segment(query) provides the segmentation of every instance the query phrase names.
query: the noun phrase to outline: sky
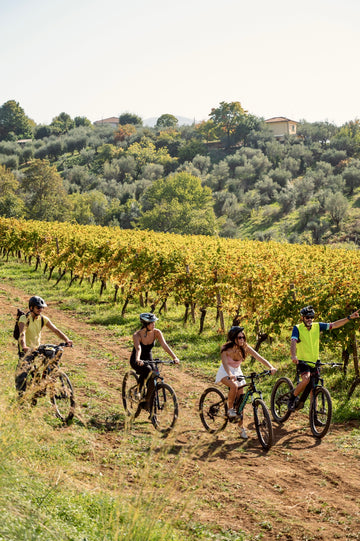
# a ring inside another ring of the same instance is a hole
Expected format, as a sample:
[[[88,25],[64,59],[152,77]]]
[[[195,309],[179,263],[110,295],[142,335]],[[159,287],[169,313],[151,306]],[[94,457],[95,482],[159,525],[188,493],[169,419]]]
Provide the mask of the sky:
[[[0,105],[14,99],[37,124],[48,124],[61,112],[89,118],[92,122],[127,112],[134,113],[145,119],[167,113],[200,121],[208,119],[212,108],[223,102],[239,101],[245,110],[254,115],[265,118],[284,116],[296,121],[328,121],[340,125],[360,117],[360,72],[359,65],[360,43],[360,0],[303,0],[299,3],[286,0],[84,0],[0,0]]]

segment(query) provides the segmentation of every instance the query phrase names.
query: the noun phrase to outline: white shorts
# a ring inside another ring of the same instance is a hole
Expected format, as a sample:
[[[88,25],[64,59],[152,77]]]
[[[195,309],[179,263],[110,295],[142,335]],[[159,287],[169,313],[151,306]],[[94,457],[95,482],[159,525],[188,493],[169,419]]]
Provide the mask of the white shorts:
[[[225,370],[223,364],[221,364],[219,368],[216,376],[215,383],[219,383],[223,378],[228,376],[227,372]],[[243,375],[242,371],[240,367],[234,368],[229,366],[230,373],[236,376],[241,376]],[[243,379],[240,381],[236,382],[238,387],[242,387],[246,385],[246,381],[247,380]]]

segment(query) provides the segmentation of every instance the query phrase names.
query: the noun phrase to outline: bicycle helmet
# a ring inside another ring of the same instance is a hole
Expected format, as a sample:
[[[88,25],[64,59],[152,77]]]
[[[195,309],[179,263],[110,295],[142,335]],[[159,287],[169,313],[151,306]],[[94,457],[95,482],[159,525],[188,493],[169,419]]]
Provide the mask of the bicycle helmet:
[[[315,312],[312,306],[306,306],[300,310],[300,315],[303,317],[313,317],[315,316]]]
[[[244,331],[244,327],[238,326],[234,326],[232,327],[231,327],[228,333],[228,337],[227,335],[228,340],[234,343],[239,333]]]
[[[43,308],[47,307],[47,305],[43,299],[41,297],[37,296],[34,296],[29,299],[29,309],[31,309],[33,307]]]
[[[155,322],[159,319],[152,313],[141,313],[140,316],[140,322],[145,326],[149,324],[150,323]]]

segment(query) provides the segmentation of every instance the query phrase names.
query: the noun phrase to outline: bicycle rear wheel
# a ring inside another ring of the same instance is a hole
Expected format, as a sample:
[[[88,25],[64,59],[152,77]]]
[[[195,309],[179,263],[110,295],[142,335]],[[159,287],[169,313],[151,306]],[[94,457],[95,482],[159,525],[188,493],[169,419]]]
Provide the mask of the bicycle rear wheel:
[[[73,389],[70,381],[67,375],[62,372],[58,372],[55,377],[50,387],[50,400],[54,408],[56,417],[65,423],[69,422],[74,417],[75,409],[75,401]]]
[[[152,395],[151,404],[151,411],[150,415],[151,421],[156,430],[164,434],[168,434],[173,429],[178,417],[178,404],[175,392],[171,386],[163,382],[158,384],[157,384]]]
[[[128,416],[136,417],[140,411],[140,401],[139,382],[139,378],[137,374],[134,370],[129,370],[124,376],[122,386],[122,399],[124,408]]]
[[[290,398],[291,393],[294,388],[293,384],[290,379],[286,377],[281,377],[275,384],[272,390],[271,397],[271,412],[274,420],[280,423],[284,422],[290,417],[291,412],[288,408],[288,402]]]
[[[326,388],[319,386],[314,389],[309,414],[310,427],[313,435],[318,438],[324,437],[327,433],[330,426],[332,414],[332,403],[330,393]]]
[[[253,403],[254,419],[257,435],[262,447],[266,450],[270,449],[273,443],[273,430],[269,412],[263,400],[256,398]]]
[[[199,414],[203,425],[208,432],[215,434],[223,430],[226,426],[228,422],[227,409],[227,400],[221,391],[215,387],[210,387],[204,391],[200,398],[199,405]]]

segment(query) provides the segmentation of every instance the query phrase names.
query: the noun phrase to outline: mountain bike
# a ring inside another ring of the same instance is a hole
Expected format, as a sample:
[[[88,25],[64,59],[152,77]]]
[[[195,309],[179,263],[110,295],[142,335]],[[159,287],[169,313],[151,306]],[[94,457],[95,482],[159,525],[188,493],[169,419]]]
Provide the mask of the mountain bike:
[[[303,408],[309,395],[311,393],[309,415],[309,421],[312,434],[317,438],[323,438],[327,433],[330,426],[332,414],[332,400],[329,392],[324,386],[324,380],[320,376],[322,366],[341,367],[342,363],[323,363],[319,360],[315,362],[307,362],[307,364],[313,364],[315,369],[311,376],[308,384],[301,394],[295,409],[297,411]],[[290,379],[286,377],[281,377],[275,384],[272,390],[271,397],[271,410],[273,419],[279,423],[284,423],[290,416],[292,412],[288,409],[288,404],[294,385]],[[297,370],[296,381],[296,385],[300,380],[299,374]]]
[[[256,388],[256,380],[271,374],[271,371],[267,370],[260,373],[253,372],[248,376],[238,376],[236,380],[240,381],[246,378],[252,380],[243,387],[248,387],[247,392],[239,396],[234,403],[234,408],[237,412],[237,417],[229,419],[228,414],[228,408],[227,399],[224,395],[221,390],[216,387],[210,387],[205,390],[201,396],[199,403],[199,412],[202,423],[206,430],[212,434],[216,434],[225,429],[228,422],[239,422],[242,418],[244,409],[250,398],[252,403],[255,426],[258,438],[262,447],[266,450],[270,449],[273,443],[273,430],[270,415],[267,407],[262,397],[262,393]]]
[[[178,416],[178,401],[174,390],[171,386],[164,382],[164,378],[160,374],[159,365],[170,365],[175,364],[174,361],[166,361],[158,359],[150,361],[142,361],[146,364],[151,366],[152,370],[151,376],[153,379],[154,389],[150,397],[149,406],[149,417],[155,429],[162,433],[163,435],[167,435],[174,427]],[[145,404],[146,384],[140,392],[139,381],[139,376],[134,370],[130,370],[125,374],[122,385],[122,399],[124,408],[128,416],[134,419],[139,415]]]
[[[59,345],[47,344],[41,345],[31,353],[32,361],[32,366],[27,376],[26,383],[26,390],[23,396],[24,400],[28,399],[34,407],[37,403],[37,399],[48,394],[56,416],[64,423],[69,423],[74,416],[75,408],[75,401],[73,387],[67,374],[60,369],[59,363],[62,356],[64,347],[68,347],[66,343],[60,343]]]

